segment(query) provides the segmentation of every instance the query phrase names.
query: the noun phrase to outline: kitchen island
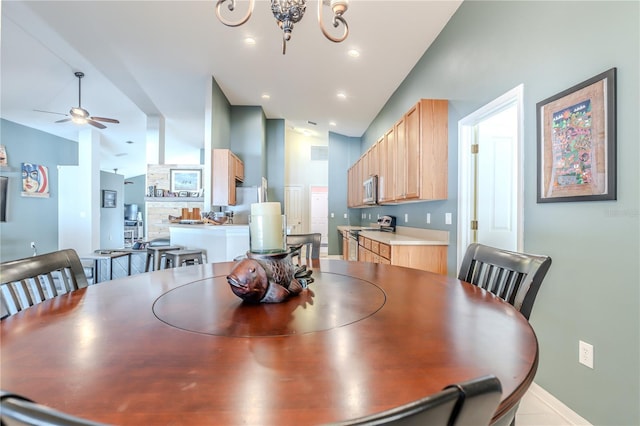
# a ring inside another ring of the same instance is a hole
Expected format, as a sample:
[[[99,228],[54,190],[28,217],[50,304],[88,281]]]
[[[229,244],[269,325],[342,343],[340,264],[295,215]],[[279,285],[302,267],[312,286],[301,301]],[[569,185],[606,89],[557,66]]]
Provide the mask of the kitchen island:
[[[170,244],[185,247],[191,249],[203,249],[206,256],[206,263],[233,261],[236,257],[244,255],[249,249],[249,224],[226,224],[222,225],[200,224],[172,224],[169,226],[170,236]]]

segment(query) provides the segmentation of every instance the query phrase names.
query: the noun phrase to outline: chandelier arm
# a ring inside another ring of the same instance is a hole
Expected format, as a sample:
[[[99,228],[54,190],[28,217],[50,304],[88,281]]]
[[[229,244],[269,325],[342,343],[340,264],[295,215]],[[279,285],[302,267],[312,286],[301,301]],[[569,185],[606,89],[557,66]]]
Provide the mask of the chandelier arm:
[[[232,27],[236,27],[241,25],[247,22],[251,16],[254,8],[254,0],[249,0],[249,7],[247,13],[238,21],[233,22],[228,20],[224,18],[220,12],[220,9],[226,0],[218,0],[215,8],[215,12],[217,17],[224,25]],[[235,7],[235,0],[230,0],[230,3],[228,7],[229,11],[234,11]]]
[[[333,27],[337,28],[341,22],[344,26],[344,31],[342,37],[336,37],[330,34],[325,28],[323,19],[322,14],[322,10],[323,0],[318,0],[318,22],[321,30],[325,37],[330,40],[337,43],[343,41],[347,38],[349,34],[349,30],[348,25],[346,21],[342,15],[335,15],[333,19]]]

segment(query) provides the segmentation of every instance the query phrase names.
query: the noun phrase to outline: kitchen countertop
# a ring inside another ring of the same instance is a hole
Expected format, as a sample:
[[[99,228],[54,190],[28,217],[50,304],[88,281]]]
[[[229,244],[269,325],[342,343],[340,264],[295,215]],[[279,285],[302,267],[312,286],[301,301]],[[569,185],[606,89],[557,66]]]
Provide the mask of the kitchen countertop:
[[[360,230],[359,235],[369,239],[390,245],[449,245],[449,232],[445,231],[428,229],[397,226],[395,232],[388,232],[372,230],[370,226],[337,226],[339,232],[355,230]]]
[[[189,228],[193,229],[202,228],[208,229],[217,228],[248,228],[249,224],[217,224],[219,225],[213,224],[190,224],[170,223],[169,227]]]

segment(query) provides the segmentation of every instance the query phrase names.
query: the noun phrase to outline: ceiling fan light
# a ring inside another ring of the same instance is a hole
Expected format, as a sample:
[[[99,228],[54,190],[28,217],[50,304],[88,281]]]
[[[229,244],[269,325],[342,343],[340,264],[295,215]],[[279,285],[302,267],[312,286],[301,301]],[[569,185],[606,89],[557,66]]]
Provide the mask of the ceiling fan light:
[[[76,124],[86,124],[87,122],[87,118],[83,117],[75,116],[72,117],[72,122]]]

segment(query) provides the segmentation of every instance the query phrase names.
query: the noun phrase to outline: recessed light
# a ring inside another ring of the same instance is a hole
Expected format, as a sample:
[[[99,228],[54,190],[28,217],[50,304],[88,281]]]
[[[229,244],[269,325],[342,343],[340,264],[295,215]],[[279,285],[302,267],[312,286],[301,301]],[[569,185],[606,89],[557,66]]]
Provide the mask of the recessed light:
[[[329,125],[335,127],[337,125],[335,121],[331,121],[330,120]]]
[[[255,45],[256,43],[256,39],[252,37],[246,37],[244,40],[245,44],[248,45]]]
[[[128,155],[128,153],[119,153],[115,154],[116,157],[120,157]]]
[[[347,54],[351,57],[356,58],[360,56],[360,55],[359,51],[355,49],[352,49],[347,52]]]
[[[338,98],[342,100],[345,100],[347,97],[346,93],[342,92],[338,92],[337,95]]]
[[[129,140],[124,143],[128,144],[134,144],[134,142],[130,140]]]
[[[261,96],[262,99],[268,100],[270,99],[270,95],[267,93],[263,93]]]

